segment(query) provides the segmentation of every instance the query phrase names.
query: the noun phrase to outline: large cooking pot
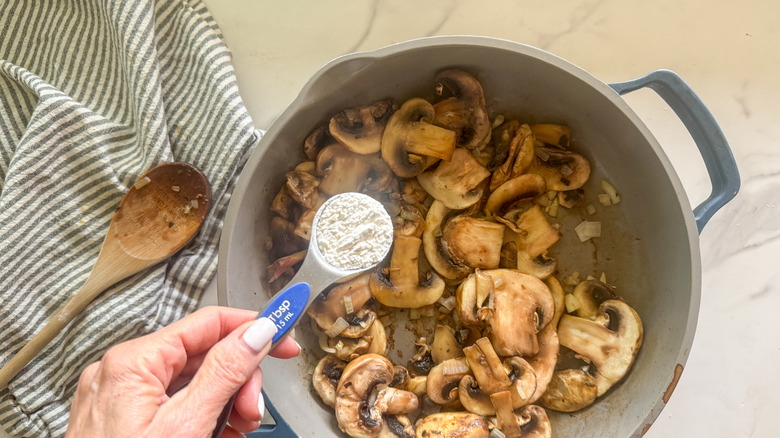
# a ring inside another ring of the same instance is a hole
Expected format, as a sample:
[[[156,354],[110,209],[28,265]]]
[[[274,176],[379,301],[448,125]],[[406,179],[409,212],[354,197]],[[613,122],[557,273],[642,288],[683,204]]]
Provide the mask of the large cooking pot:
[[[740,185],[737,167],[722,131],[699,99],[677,75],[664,69],[632,81],[607,85],[568,62],[542,50],[508,41],[479,37],[432,37],[397,44],[371,52],[350,54],[329,62],[312,77],[289,108],[273,124],[249,159],[236,187],[225,221],[219,255],[218,288],[219,304],[249,309],[260,309],[268,298],[264,285],[264,269],[269,263],[264,250],[271,216],[268,208],[284,180],[284,173],[302,160],[301,144],[308,133],[332,114],[342,109],[393,96],[399,102],[414,96],[433,98],[433,76],[443,68],[456,66],[473,73],[483,85],[491,114],[508,113],[530,122],[559,122],[571,125],[575,147],[591,161],[594,170],[585,192],[596,194],[601,179],[607,179],[619,189],[622,201],[618,206],[601,209],[598,218],[603,224],[602,238],[582,244],[569,232],[553,249],[565,276],[574,270],[584,273],[604,273],[642,317],[645,331],[644,344],[629,375],[592,406],[575,414],[550,414],[555,437],[625,437],[642,435],[662,410],[678,380],[687,359],[694,335],[700,300],[701,274],[698,234],[709,218],[735,195]],[[296,336],[306,352],[293,361],[266,360],[263,365],[267,406],[277,425],[262,428],[253,434],[273,433],[279,436],[328,436],[340,434],[334,416],[313,393],[308,376],[316,359],[316,344],[301,325]],[[654,89],[680,117],[699,147],[714,188],[710,197],[693,211],[676,173],[655,138],[619,95],[644,87]],[[571,218],[563,223],[563,231],[582,219]]]

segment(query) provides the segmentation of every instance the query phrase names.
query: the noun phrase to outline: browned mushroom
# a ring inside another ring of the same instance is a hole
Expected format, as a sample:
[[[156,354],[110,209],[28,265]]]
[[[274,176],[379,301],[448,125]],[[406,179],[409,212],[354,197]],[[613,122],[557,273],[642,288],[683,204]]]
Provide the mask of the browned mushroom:
[[[530,128],[538,141],[549,144],[558,146],[564,148],[569,148],[571,137],[571,129],[568,125],[558,124],[531,124]]]
[[[345,327],[338,333],[332,333],[331,337],[340,336],[350,338],[358,338],[364,335],[376,318],[376,314],[372,311],[363,313],[362,317],[357,315],[373,296],[369,287],[370,273],[366,273],[344,283],[336,285],[319,296],[314,300],[307,310],[307,314],[313,319],[323,331],[328,332],[340,317],[346,323],[340,323]]]
[[[324,357],[318,362],[312,375],[312,382],[315,390],[326,405],[333,407],[335,403],[336,389],[345,367],[347,363],[333,356],[329,355]]]
[[[441,242],[451,260],[457,265],[465,265],[471,268],[490,269],[498,268],[500,260],[500,254],[505,228],[503,224],[483,219],[479,219],[463,215],[459,215],[447,221],[442,230]]]
[[[451,96],[436,103],[434,107],[436,112],[434,123],[454,131],[458,133],[457,145],[462,146],[470,150],[477,149],[485,145],[490,138],[491,130],[490,122],[487,113],[485,97],[481,84],[471,75],[464,71],[456,69],[450,69],[440,72],[435,79],[437,97]]]
[[[548,190],[559,191],[569,191],[582,187],[589,178],[591,169],[589,161],[579,154],[569,150],[565,150],[555,147],[542,146],[537,144],[535,147],[535,157],[528,171],[528,172],[540,175],[544,178]]]
[[[416,438],[452,437],[453,438],[487,438],[489,435],[489,429],[488,424],[485,418],[481,416],[466,412],[446,412],[444,413],[437,413],[428,415],[418,421],[416,425]]]
[[[375,437],[382,431],[384,422],[383,414],[407,414],[417,410],[419,403],[417,396],[410,392],[388,386],[394,377],[394,369],[392,363],[382,356],[375,354],[367,354],[358,357],[349,363],[344,369],[337,388],[334,408],[340,429],[352,437]]]
[[[322,149],[317,157],[316,166],[316,173],[321,179],[318,189],[329,195],[348,192],[360,192],[372,194],[382,192],[390,186],[395,177],[390,169],[378,154],[366,155],[361,155],[350,151],[338,144],[332,144]]]
[[[489,171],[477,162],[469,151],[463,148],[456,148],[450,160],[441,162],[434,170],[428,171],[416,176],[420,184],[433,198],[442,202],[448,209],[465,209],[479,201],[484,191],[478,186],[490,175]]]
[[[406,178],[410,178],[420,174],[437,159],[449,160],[455,148],[456,132],[430,124],[433,119],[434,113],[433,106],[425,100],[420,98],[412,98],[404,103],[391,117],[383,134],[381,146],[382,157],[396,175]]]
[[[520,125],[516,120],[513,124],[511,121],[507,127],[508,131],[504,131],[507,135],[514,134],[509,143],[509,150],[504,162],[497,168],[493,172],[490,182],[490,188],[491,192],[510,179],[515,178],[527,172],[534,158],[534,148],[535,138],[528,125],[524,124]],[[513,129],[517,126],[516,130]]]
[[[463,263],[459,263],[453,260],[443,242],[441,238],[443,234],[443,227],[445,223],[445,219],[450,215],[452,211],[439,201],[434,201],[431,205],[426,216],[425,225],[423,236],[424,253],[428,262],[438,274],[445,278],[452,280],[458,280],[466,277],[471,271],[471,267]]]
[[[375,102],[370,105],[345,109],[332,117],[329,123],[329,131],[332,137],[349,150],[359,154],[373,154],[380,151],[382,136],[389,118],[397,108],[397,104],[392,99],[386,99]]]
[[[529,398],[528,403],[533,403],[540,399],[546,391],[554,375],[559,356],[559,341],[557,331],[559,321],[565,311],[564,296],[564,291],[559,281],[554,277],[550,277],[544,280],[552,295],[554,304],[554,313],[550,323],[538,334],[539,351],[536,355],[526,358],[529,364],[533,369],[536,376],[537,385],[533,395]]]
[[[426,384],[426,391],[429,398],[436,403],[443,405],[449,405],[458,400],[458,389],[460,380],[470,372],[469,364],[464,356],[459,358],[448,359],[431,368],[428,374]]]
[[[419,267],[418,262],[421,239],[409,236],[395,236],[390,263],[389,274],[386,278],[378,269],[371,275],[369,286],[374,297],[381,303],[387,306],[405,308],[417,308],[433,304],[442,296],[445,286],[444,281],[434,272],[430,272],[427,279],[421,282],[419,278]]]
[[[550,438],[552,433],[551,425],[547,414],[543,408],[535,405],[529,405],[525,406],[516,413],[512,405],[512,399],[508,390],[490,395],[491,400],[495,407],[498,426],[499,430],[508,438]]]
[[[508,212],[525,203],[528,203],[545,192],[545,181],[540,175],[532,174],[525,174],[509,180],[504,183],[491,193],[485,206],[485,211],[488,216],[502,217]]]

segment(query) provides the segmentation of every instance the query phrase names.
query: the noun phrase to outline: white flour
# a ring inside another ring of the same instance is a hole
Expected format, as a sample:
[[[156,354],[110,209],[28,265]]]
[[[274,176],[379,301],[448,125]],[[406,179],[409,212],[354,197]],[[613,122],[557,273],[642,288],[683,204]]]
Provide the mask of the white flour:
[[[316,229],[317,246],[327,262],[333,266],[343,270],[352,270],[366,268],[380,262],[392,243],[393,235],[393,228],[392,223],[382,204],[366,195],[347,193],[330,199],[321,213]]]

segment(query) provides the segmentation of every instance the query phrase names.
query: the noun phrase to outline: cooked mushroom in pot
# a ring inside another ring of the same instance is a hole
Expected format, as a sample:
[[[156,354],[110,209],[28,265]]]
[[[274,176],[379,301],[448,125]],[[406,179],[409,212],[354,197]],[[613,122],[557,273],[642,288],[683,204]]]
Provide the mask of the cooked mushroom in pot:
[[[413,96],[399,105],[389,98],[332,113],[309,133],[302,145],[306,160],[287,172],[272,206],[271,238],[266,244],[273,261],[265,277],[276,288],[289,279],[305,256],[314,211],[331,196],[351,190],[368,194],[382,202],[394,220],[394,244],[389,259],[372,271],[330,288],[312,304],[307,313],[323,353],[312,374],[313,390],[334,413],[341,431],[353,437],[550,437],[555,431],[546,411],[574,412],[594,403],[627,375],[642,343],[643,329],[640,317],[602,276],[580,280],[575,266],[562,266],[556,253],[559,242],[575,232],[580,242],[598,239],[601,227],[593,201],[607,209],[621,202],[614,185],[602,179],[599,194],[590,192],[591,164],[571,127],[560,123],[539,123],[490,112],[484,91],[474,75],[453,67],[434,77],[433,101]],[[393,334],[405,329],[413,332],[416,352],[403,358]],[[562,225],[568,216],[581,222],[576,228]],[[584,247],[582,257],[591,256]]]

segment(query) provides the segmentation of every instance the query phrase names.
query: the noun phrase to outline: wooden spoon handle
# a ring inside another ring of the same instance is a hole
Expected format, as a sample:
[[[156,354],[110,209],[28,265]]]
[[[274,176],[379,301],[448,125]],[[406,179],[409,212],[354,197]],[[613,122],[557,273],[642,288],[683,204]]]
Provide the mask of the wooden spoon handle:
[[[97,284],[88,280],[72,297],[54,316],[14,357],[0,369],[0,390],[6,388],[9,382],[59,334],[62,329],[66,326],[98,295],[109,285]]]

